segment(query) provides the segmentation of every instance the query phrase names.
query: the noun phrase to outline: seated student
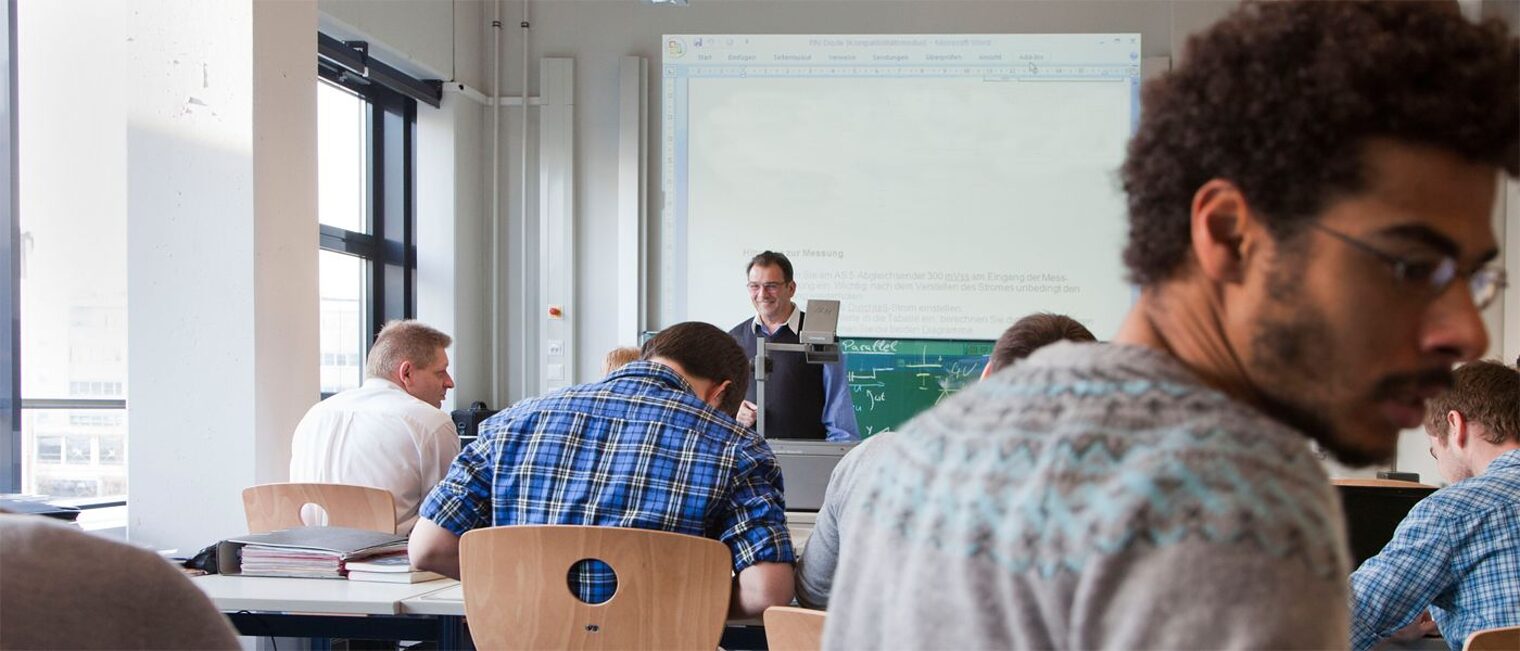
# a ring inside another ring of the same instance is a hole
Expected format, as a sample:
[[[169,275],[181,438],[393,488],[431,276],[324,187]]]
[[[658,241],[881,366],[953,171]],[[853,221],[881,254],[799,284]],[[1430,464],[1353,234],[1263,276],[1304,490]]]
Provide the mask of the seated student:
[[[1025,358],[1038,349],[1058,341],[1095,342],[1097,338],[1078,321],[1068,316],[1049,313],[1035,313],[1022,318],[1004,331],[997,341],[980,378],[984,380],[1017,361]]]
[[[0,649],[240,649],[234,631],[210,600],[171,564],[153,552],[85,533],[63,522],[36,516],[0,513]]]
[[[733,419],[747,383],[749,364],[738,344],[722,330],[704,323],[686,322],[663,330],[645,345],[642,361],[633,362],[597,382],[569,387],[521,402],[481,423],[479,439],[460,453],[443,482],[427,497],[409,545],[415,567],[459,577],[459,537],[474,528],[523,524],[561,524],[630,527],[668,531],[720,540],[731,549],[736,576],[730,614],[742,617],[759,616],[768,606],[788,604],[793,596],[793,551],[785,520],[779,467],[765,441]],[[610,598],[615,584],[592,568],[578,574],[579,597],[591,604]]]
[[[1421,615],[1428,609],[1452,650],[1460,649],[1470,633],[1489,628],[1520,625],[1520,372],[1495,361],[1469,363],[1456,371],[1452,390],[1429,401],[1425,427],[1440,473],[1450,484],[1414,506],[1381,553],[1365,562],[1350,578],[1353,593],[1352,648],[1361,651],[1395,635],[1404,627],[1430,621]],[[1430,627],[1416,625],[1404,633],[1423,633]]]
[[[452,418],[440,409],[447,390],[453,388],[446,348],[453,342],[449,336],[417,321],[399,320],[387,323],[378,334],[366,362],[366,380],[362,386],[336,394],[312,407],[295,429],[289,477],[292,482],[317,482],[361,485],[387,489],[394,497],[397,532],[405,536],[416,522],[418,505],[429,490],[440,481],[461,447]]]
[[[1052,346],[942,401],[873,452],[847,507],[823,648],[1071,648],[1075,649],[1342,648],[1349,642],[1350,597],[1344,524],[1334,489],[1308,441],[1313,440],[1352,467],[1386,460],[1397,450],[1400,430],[1422,423],[1424,399],[1446,387],[1454,363],[1476,358],[1489,345],[1481,314],[1503,284],[1491,214],[1502,169],[1520,175],[1520,50],[1503,24],[1468,22],[1451,2],[1248,2],[1190,40],[1178,66],[1146,84],[1139,121],[1121,172],[1129,213],[1125,262],[1140,294],[1109,344]]]
[[[799,603],[807,607],[827,608],[834,573],[838,560],[840,531],[844,527],[844,507],[854,489],[858,470],[878,444],[895,436],[896,432],[888,431],[867,438],[843,456],[833,471],[815,525],[797,562],[796,587]],[[983,380],[1016,361],[1026,357],[1037,349],[1059,341],[1092,342],[1096,340],[1090,331],[1075,320],[1063,315],[1039,313],[1024,317],[1008,328],[997,341],[982,374]]]
[[[630,346],[620,346],[609,351],[604,359],[602,367],[602,372],[603,376],[607,375],[640,358],[641,352],[639,348]]]

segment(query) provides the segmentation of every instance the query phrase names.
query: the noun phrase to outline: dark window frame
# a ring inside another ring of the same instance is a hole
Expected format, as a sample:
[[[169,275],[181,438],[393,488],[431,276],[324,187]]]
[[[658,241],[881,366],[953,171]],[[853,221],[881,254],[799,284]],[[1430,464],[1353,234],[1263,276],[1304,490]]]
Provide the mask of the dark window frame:
[[[0,65],[4,78],[0,80],[0,90],[4,95],[0,108],[0,163],[7,178],[0,191],[0,283],[7,295],[0,299],[0,418],[4,418],[3,430],[4,444],[0,446],[0,492],[20,492],[22,478],[20,344],[19,318],[20,312],[19,193],[18,176],[19,166],[17,142],[18,133],[17,110],[17,0],[8,0],[1,16],[0,35],[4,40],[0,47],[5,59]]]
[[[363,350],[371,348],[376,334],[386,321],[414,317],[416,308],[415,185],[415,142],[417,99],[392,89],[388,79],[380,80],[355,72],[348,63],[332,58],[334,38],[318,35],[324,47],[318,61],[319,79],[351,92],[367,103],[367,128],[365,135],[367,196],[365,221],[368,233],[358,232],[323,224],[319,226],[319,249],[353,256],[365,261],[365,299],[363,322],[367,330]],[[370,61],[369,73],[385,67]],[[362,49],[354,49],[353,56],[364,56]]]

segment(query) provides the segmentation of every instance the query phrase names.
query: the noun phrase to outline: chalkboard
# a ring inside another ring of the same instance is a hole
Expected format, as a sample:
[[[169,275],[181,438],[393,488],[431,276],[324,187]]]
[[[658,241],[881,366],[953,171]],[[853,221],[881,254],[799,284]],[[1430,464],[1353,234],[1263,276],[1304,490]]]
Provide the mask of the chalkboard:
[[[914,416],[977,380],[986,364],[994,342],[982,340],[883,339],[841,338],[840,343],[849,377],[850,391],[862,438],[897,428]]]

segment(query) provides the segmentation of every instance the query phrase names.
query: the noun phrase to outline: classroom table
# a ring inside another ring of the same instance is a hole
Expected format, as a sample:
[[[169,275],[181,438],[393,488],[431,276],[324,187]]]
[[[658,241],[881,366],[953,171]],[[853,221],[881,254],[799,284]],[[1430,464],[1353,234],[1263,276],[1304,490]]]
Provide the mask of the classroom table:
[[[328,639],[365,639],[437,641],[439,649],[473,649],[464,621],[463,587],[456,580],[444,579],[414,584],[397,584],[326,579],[251,577],[232,575],[209,575],[192,578],[192,582],[210,597],[214,604],[229,617],[241,636],[313,638],[314,648],[328,649]],[[730,621],[722,636],[721,646],[726,649],[766,649],[764,634],[758,620]]]
[[[445,612],[421,614],[403,612],[402,602],[408,599],[459,586],[456,580],[443,579],[413,584],[403,584],[325,579],[250,577],[234,575],[207,575],[191,579],[231,621],[241,635],[264,637],[313,637],[315,648],[327,648],[328,639],[366,639],[436,641],[441,649],[471,648],[464,626],[462,604],[457,613]]]

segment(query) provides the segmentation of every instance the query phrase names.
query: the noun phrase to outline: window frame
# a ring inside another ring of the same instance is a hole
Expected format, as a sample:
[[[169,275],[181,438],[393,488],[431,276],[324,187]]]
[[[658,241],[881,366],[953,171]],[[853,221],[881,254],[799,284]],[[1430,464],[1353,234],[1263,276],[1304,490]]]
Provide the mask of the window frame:
[[[17,0],[7,0],[0,27],[0,50],[6,59],[0,65],[4,79],[0,79],[0,91],[5,95],[0,105],[0,163],[8,180],[0,188],[0,254],[0,284],[8,295],[0,299],[0,402],[0,418],[4,419],[4,444],[0,446],[0,492],[20,492],[22,478],[22,459],[20,351],[20,328],[19,180],[17,94]]]
[[[319,223],[319,249],[360,258],[364,262],[365,283],[362,320],[366,329],[362,350],[370,349],[378,331],[386,321],[414,317],[416,300],[415,191],[415,148],[416,101],[411,98],[319,58],[319,83],[328,83],[353,93],[366,103],[365,174],[367,189],[365,222],[369,233],[358,232]]]

